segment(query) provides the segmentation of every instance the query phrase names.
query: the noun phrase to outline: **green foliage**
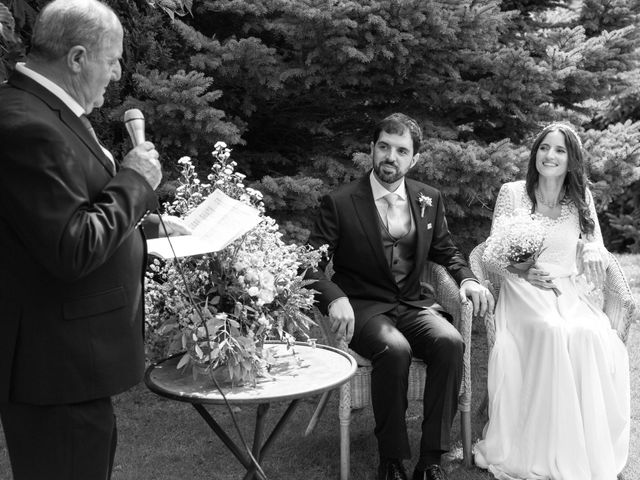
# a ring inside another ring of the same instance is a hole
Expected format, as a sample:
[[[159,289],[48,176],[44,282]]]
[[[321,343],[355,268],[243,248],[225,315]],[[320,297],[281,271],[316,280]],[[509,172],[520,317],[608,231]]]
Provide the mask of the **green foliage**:
[[[307,241],[313,219],[309,217],[309,211],[319,204],[320,197],[327,191],[321,179],[302,175],[301,174],[293,177],[287,176],[274,177],[268,176],[263,177],[259,182],[255,182],[252,186],[263,193],[263,199],[266,209],[277,213],[274,217],[279,221],[288,240],[303,243]]]
[[[611,227],[620,233],[620,239],[619,237],[614,240],[614,243],[622,243],[632,253],[640,253],[640,210],[637,209],[630,214],[624,214],[617,216],[611,214],[607,214],[609,218]]]
[[[593,189],[596,194],[596,203],[599,210],[606,210],[608,205],[623,194],[629,187],[640,179],[640,122],[633,123],[628,122],[611,125],[606,130],[588,130],[583,137],[585,152],[590,169],[590,176],[594,184]]]
[[[619,251],[629,251],[632,253],[640,253],[640,181],[637,181],[630,185],[625,192],[621,194],[605,213],[608,220],[608,227],[604,233],[608,235],[611,245]]]
[[[239,128],[233,123],[224,121],[225,112],[212,106],[222,95],[221,90],[211,90],[212,80],[201,73],[193,71],[187,73],[181,70],[172,75],[155,70],[144,73],[137,73],[133,75],[139,94],[137,99],[129,97],[120,107],[113,110],[113,116],[119,118],[128,108],[138,108],[147,113],[146,126],[158,149],[168,154],[169,158],[178,157],[182,154],[195,155],[203,151],[212,151],[215,144],[219,141],[237,143],[241,142]]]
[[[150,5],[154,7],[158,7],[162,9],[171,19],[171,20],[175,20],[175,15],[183,16],[191,12],[193,1],[191,0],[147,0]]]
[[[193,18],[184,18],[179,31],[197,51],[191,58],[191,66],[208,72],[224,92],[240,93],[220,100],[226,112],[232,111],[246,120],[245,147],[238,150],[238,157],[268,194],[267,205],[279,219],[289,218],[308,228],[308,215],[298,219],[301,208],[313,206],[319,196],[335,184],[327,171],[313,164],[318,151],[346,167],[345,158],[361,150],[374,121],[392,111],[403,111],[420,120],[427,136],[421,162],[412,174],[442,189],[448,200],[448,211],[456,228],[477,230],[463,232],[465,238],[476,240],[486,229],[491,205],[501,182],[523,177],[522,164],[532,134],[544,123],[558,118],[588,127],[615,93],[629,90],[633,77],[624,74],[637,66],[637,2],[585,2],[582,8],[567,8],[570,2],[455,2],[319,1],[291,2],[272,0],[245,2],[229,0],[196,4]],[[611,152],[606,156],[613,163],[603,167],[599,149],[593,171],[610,173],[596,178],[598,186],[611,183],[611,191],[623,192],[630,177],[612,175],[615,169],[631,168],[633,160]],[[365,155],[356,155],[356,165],[361,173],[368,165]],[[604,137],[635,126],[604,129]],[[238,82],[239,65],[245,66],[243,80]],[[265,154],[259,157],[251,153],[254,147]],[[621,160],[628,167],[612,165]],[[254,68],[247,67],[247,57]]]
[[[11,45],[16,42],[15,29],[15,21],[8,8],[4,4],[0,4],[0,50],[3,60],[0,64],[0,78],[4,80],[7,76],[6,56],[8,53]]]
[[[35,16],[35,11],[27,2],[21,1],[0,0],[0,83],[5,80],[13,69],[16,62],[22,60],[24,53],[23,40],[29,38],[31,25]]]
[[[219,139],[235,146],[233,154],[250,181],[267,193],[266,205],[292,238],[304,239],[320,194],[365,171],[370,133],[375,122],[392,111],[404,111],[422,124],[426,141],[414,176],[438,187],[445,193],[453,232],[471,244],[486,233],[492,204],[501,182],[523,177],[523,161],[534,134],[545,124],[556,119],[571,122],[583,133],[600,210],[621,212],[622,195],[637,179],[637,123],[640,119],[639,0],[405,0],[298,0],[180,0],[128,1],[108,0],[123,21],[126,33],[122,80],[107,91],[107,106],[91,118],[110,148],[124,153],[127,143],[121,124],[122,111],[135,105],[146,113],[149,137],[157,143],[164,159],[171,160],[186,154],[205,159]],[[624,244],[618,230],[607,225],[609,217],[601,216],[612,246]],[[37,10],[42,2],[12,1],[14,17],[20,4]],[[30,31],[28,15],[21,15],[20,34]],[[169,168],[165,179],[170,186],[177,174]],[[197,167],[206,172],[205,161]]]

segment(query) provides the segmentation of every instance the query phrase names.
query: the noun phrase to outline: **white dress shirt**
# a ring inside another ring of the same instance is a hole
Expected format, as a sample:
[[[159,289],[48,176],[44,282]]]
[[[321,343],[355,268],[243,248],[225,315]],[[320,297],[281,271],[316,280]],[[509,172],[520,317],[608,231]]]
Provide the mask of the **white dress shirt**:
[[[401,208],[402,215],[406,216],[403,220],[403,224],[408,223],[409,218],[413,224],[413,220],[410,211],[404,177],[394,192],[391,192],[382,186],[372,170],[370,177],[370,182],[375,203],[380,217],[386,225],[387,213],[389,206],[388,201],[384,198],[390,193],[394,193],[398,195],[397,206]]]

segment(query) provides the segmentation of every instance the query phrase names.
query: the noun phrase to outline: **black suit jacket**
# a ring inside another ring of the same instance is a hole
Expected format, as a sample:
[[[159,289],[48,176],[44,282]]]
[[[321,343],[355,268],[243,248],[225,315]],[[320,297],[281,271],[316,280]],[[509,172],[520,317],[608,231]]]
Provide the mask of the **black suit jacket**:
[[[143,327],[143,286],[145,239],[138,225],[146,214],[157,207],[157,196],[142,176],[130,169],[121,169],[114,175],[110,161],[76,115],[53,94],[17,71],[0,90],[0,256],[0,399],[35,404],[73,403],[112,395],[123,391],[140,381],[144,370]]]
[[[416,224],[416,261],[414,266],[401,289],[396,283],[384,253],[378,214],[370,184],[369,174],[336,190],[322,199],[319,213],[308,242],[316,248],[324,244],[329,245],[329,258],[332,258],[334,274],[330,281],[323,273],[328,260],[321,263],[318,270],[307,275],[317,281],[309,287],[318,291],[319,308],[326,314],[329,303],[345,295],[353,306],[356,318],[355,325],[356,334],[370,317],[389,311],[401,303],[418,307],[432,306],[435,302],[434,294],[421,288],[420,279],[426,261],[430,260],[444,266],[458,283],[468,278],[475,278],[461,253],[453,243],[446,221],[442,196],[437,189],[405,177],[407,192],[412,214]],[[420,194],[431,198],[432,206],[426,206],[422,215],[418,198]]]

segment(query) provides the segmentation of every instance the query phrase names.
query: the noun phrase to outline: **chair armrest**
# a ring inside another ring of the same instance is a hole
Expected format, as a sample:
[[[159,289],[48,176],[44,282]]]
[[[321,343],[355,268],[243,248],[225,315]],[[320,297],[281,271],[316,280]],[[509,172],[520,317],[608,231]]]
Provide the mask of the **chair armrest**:
[[[490,272],[486,267],[483,261],[483,255],[486,247],[486,243],[482,242],[473,249],[469,256],[469,264],[474,274],[483,285],[489,289],[497,303],[502,278],[496,273]],[[484,318],[486,333],[487,343],[490,351],[495,341],[495,319],[493,313],[489,313]]]
[[[444,267],[432,262],[427,262],[421,281],[429,283],[435,290],[436,301],[453,317],[453,325],[459,332],[465,345],[463,364],[463,378],[459,398],[459,407],[461,411],[469,411],[471,400],[471,376],[470,367],[471,345],[471,335],[473,314],[473,307],[470,301],[461,302],[459,285]]]
[[[459,329],[465,307],[461,301],[460,296],[460,289],[456,282],[443,266],[432,262],[427,262],[420,282],[425,282],[432,286],[435,291],[436,300],[443,308],[448,313],[453,317],[454,326]]]
[[[614,255],[610,253],[609,263],[606,273],[606,277],[603,295],[604,299],[603,309],[605,313],[610,320],[612,326],[618,333],[621,339],[626,343],[628,336],[631,323],[634,321],[638,308],[633,295],[625,278],[623,271]]]

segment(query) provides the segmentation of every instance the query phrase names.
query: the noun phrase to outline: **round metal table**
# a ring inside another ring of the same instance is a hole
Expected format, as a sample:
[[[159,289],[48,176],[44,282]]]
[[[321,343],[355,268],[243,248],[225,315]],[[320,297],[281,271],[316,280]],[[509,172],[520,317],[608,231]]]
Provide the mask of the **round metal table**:
[[[150,366],[145,373],[145,383],[150,390],[159,395],[178,401],[190,403],[246,469],[245,480],[262,477],[260,464],[267,450],[292,414],[300,399],[322,393],[338,387],[345,382],[355,373],[357,366],[356,361],[348,354],[332,347],[321,345],[312,346],[302,343],[296,343],[293,347],[294,354],[285,343],[268,343],[264,345],[271,350],[277,359],[270,372],[271,378],[259,378],[256,386],[237,386],[223,385],[220,392],[208,375],[197,375],[195,379],[191,372],[184,372],[176,368],[182,354],[175,355]],[[251,455],[234,441],[215,420],[205,405],[227,405],[257,404],[257,409],[253,443]],[[265,441],[263,441],[265,418],[271,402],[290,401],[289,405],[278,421]]]

